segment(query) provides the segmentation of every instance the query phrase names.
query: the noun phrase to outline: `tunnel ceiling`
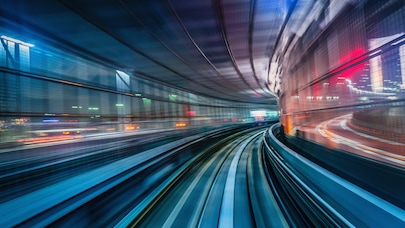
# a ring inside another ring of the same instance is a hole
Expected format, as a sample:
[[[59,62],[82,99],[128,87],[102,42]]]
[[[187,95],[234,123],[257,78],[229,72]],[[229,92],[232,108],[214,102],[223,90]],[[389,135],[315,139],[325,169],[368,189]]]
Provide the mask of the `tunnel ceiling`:
[[[150,0],[135,1],[131,0],[86,0],[37,1],[5,0],[1,6],[2,14],[17,24],[43,35],[54,42],[110,64],[127,73],[151,79],[202,95],[229,100],[266,104],[276,104],[276,97],[267,84],[269,62],[280,34],[287,19],[290,8],[296,5],[294,1],[276,0],[224,0],[220,1],[202,0],[195,1],[183,0],[154,1]]]

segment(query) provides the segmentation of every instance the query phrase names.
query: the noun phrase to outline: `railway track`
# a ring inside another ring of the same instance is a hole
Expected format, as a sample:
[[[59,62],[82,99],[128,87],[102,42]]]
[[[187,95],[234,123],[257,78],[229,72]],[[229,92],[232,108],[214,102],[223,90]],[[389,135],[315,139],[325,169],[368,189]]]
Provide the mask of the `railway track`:
[[[293,151],[275,141],[276,137],[270,134],[276,128],[260,127],[246,127],[217,130],[209,133],[190,136],[104,164],[15,198],[1,203],[0,208],[5,216],[0,217],[0,227],[23,227],[42,226],[63,227],[69,226],[96,227],[241,227],[356,226],[379,224],[381,218],[393,225],[405,224],[401,216],[402,210],[322,168]],[[367,214],[360,212],[363,207]]]
[[[141,205],[143,200],[147,199],[149,195],[155,191],[159,184],[166,181],[168,177],[179,168],[200,154],[203,149],[212,143],[248,127],[234,127],[223,129],[218,129],[209,133],[197,134],[171,142],[115,160],[110,160],[109,164],[103,164],[82,172],[73,173],[68,177],[16,196],[11,199],[5,200],[0,204],[0,211],[4,212],[0,220],[1,227],[20,226],[24,227],[69,224],[80,224],[84,226],[94,225],[105,226],[112,226],[119,223],[135,207]],[[44,173],[30,179],[27,183],[43,178],[47,181]],[[30,173],[30,171],[22,169],[19,173],[9,174],[9,177],[23,173]],[[97,164],[98,160],[88,159],[88,165],[92,166],[91,161]],[[36,169],[34,165],[31,174],[36,174],[40,169]],[[0,192],[9,191],[6,185]],[[53,165],[49,163],[45,165],[45,170]]]
[[[244,227],[271,226],[284,227],[288,225],[267,183],[260,158],[262,144],[263,129],[257,131],[243,132],[236,134],[224,139],[206,150],[203,156],[196,160],[194,164],[184,169],[179,179],[162,194],[152,202],[150,207],[146,209],[144,213],[133,219],[130,223],[121,225],[139,227]]]

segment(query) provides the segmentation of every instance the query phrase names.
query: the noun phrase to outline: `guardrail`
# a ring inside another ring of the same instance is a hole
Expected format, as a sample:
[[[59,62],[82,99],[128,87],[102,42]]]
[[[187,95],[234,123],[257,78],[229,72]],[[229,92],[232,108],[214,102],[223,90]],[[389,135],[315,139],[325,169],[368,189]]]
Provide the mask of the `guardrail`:
[[[398,207],[367,191],[323,168],[290,149],[279,141],[275,135],[279,133],[280,124],[276,124],[271,127],[267,133],[264,141],[266,158],[270,162],[278,182],[281,183],[286,193],[314,225],[319,226],[332,226],[365,227],[401,227],[405,226],[405,211]]]

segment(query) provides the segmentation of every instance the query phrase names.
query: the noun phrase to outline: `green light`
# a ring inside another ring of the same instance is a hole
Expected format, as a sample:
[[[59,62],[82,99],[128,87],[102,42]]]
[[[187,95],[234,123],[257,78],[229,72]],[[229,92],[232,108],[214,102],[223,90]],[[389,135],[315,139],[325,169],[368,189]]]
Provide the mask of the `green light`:
[[[143,95],[139,93],[138,93],[137,93],[134,95],[139,97]]]
[[[172,101],[176,101],[177,95],[173,94],[170,94],[169,96],[169,100]]]
[[[151,102],[151,99],[146,98],[142,98],[144,104],[147,105],[151,104],[152,100]]]
[[[125,105],[123,104],[116,104],[117,107],[123,107]]]

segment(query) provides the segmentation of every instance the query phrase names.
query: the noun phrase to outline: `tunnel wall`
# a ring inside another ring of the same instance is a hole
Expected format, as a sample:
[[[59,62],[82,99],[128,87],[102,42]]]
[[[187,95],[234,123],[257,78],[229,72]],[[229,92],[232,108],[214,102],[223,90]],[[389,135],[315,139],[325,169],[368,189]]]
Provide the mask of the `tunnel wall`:
[[[42,36],[22,33],[0,16],[1,39],[0,54],[0,143],[8,140],[14,141],[20,137],[24,137],[43,130],[62,129],[80,129],[82,133],[87,129],[94,129],[98,132],[116,132],[146,129],[178,128],[191,127],[216,126],[224,124],[233,124],[256,121],[250,111],[263,110],[268,110],[269,106],[216,99],[211,97],[203,96],[156,82],[115,67],[111,64],[79,52],[69,47],[55,45],[47,39],[41,40]],[[29,42],[33,36],[37,38],[35,45]],[[37,134],[45,135],[44,131]]]

